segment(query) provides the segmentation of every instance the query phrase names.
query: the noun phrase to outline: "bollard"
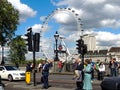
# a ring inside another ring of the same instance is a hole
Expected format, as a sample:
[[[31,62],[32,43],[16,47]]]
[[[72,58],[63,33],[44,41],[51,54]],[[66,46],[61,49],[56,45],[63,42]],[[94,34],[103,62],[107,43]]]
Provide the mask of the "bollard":
[[[31,80],[31,72],[26,72],[26,77],[25,78],[26,84],[30,84]]]

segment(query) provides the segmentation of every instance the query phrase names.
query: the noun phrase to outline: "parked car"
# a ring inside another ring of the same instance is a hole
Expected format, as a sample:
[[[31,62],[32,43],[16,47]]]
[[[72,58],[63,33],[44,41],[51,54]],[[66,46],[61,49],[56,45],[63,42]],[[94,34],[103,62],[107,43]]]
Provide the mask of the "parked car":
[[[25,80],[25,71],[22,71],[17,68],[14,66],[0,66],[0,73],[1,79],[6,79],[10,81],[17,80]]]

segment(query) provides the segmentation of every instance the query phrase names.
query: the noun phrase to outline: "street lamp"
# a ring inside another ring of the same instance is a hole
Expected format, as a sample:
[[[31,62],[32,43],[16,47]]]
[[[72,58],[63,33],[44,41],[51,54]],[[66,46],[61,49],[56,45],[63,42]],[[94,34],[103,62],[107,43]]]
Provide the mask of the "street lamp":
[[[57,48],[59,35],[57,31],[56,32],[54,36],[56,44],[55,55],[54,61],[59,61],[58,54],[58,49]]]
[[[4,49],[6,42],[7,44],[8,38],[5,38],[3,35],[2,37],[1,45],[2,49],[2,56],[1,65],[5,65],[4,54]]]

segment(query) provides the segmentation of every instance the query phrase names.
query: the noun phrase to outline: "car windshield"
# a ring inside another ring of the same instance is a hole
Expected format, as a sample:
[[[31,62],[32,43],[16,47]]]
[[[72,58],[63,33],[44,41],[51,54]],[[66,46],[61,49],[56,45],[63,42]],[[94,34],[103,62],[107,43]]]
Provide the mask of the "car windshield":
[[[10,71],[11,70],[19,70],[14,66],[5,66],[6,70]]]

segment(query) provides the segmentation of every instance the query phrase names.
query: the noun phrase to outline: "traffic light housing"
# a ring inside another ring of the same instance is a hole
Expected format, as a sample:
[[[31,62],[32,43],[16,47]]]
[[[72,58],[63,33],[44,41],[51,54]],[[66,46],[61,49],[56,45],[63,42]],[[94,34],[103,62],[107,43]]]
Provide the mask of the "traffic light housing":
[[[82,54],[83,50],[84,41],[81,39],[80,39],[75,42],[77,42],[76,46],[77,45],[76,49],[78,49],[78,53],[81,54]]]
[[[86,54],[87,52],[87,45],[85,43],[83,46],[83,54]]]
[[[78,53],[83,55],[87,53],[87,45],[83,43],[85,42],[81,39],[80,39],[75,42],[77,42],[76,46],[77,44],[77,48],[75,49],[78,49]]]
[[[26,45],[28,46],[28,51],[33,51],[32,38],[32,28],[30,28],[27,30],[27,34],[24,35],[27,37],[26,41],[27,41]]]
[[[39,52],[39,48],[40,38],[40,33],[35,33],[34,38],[34,50],[37,52]]]

